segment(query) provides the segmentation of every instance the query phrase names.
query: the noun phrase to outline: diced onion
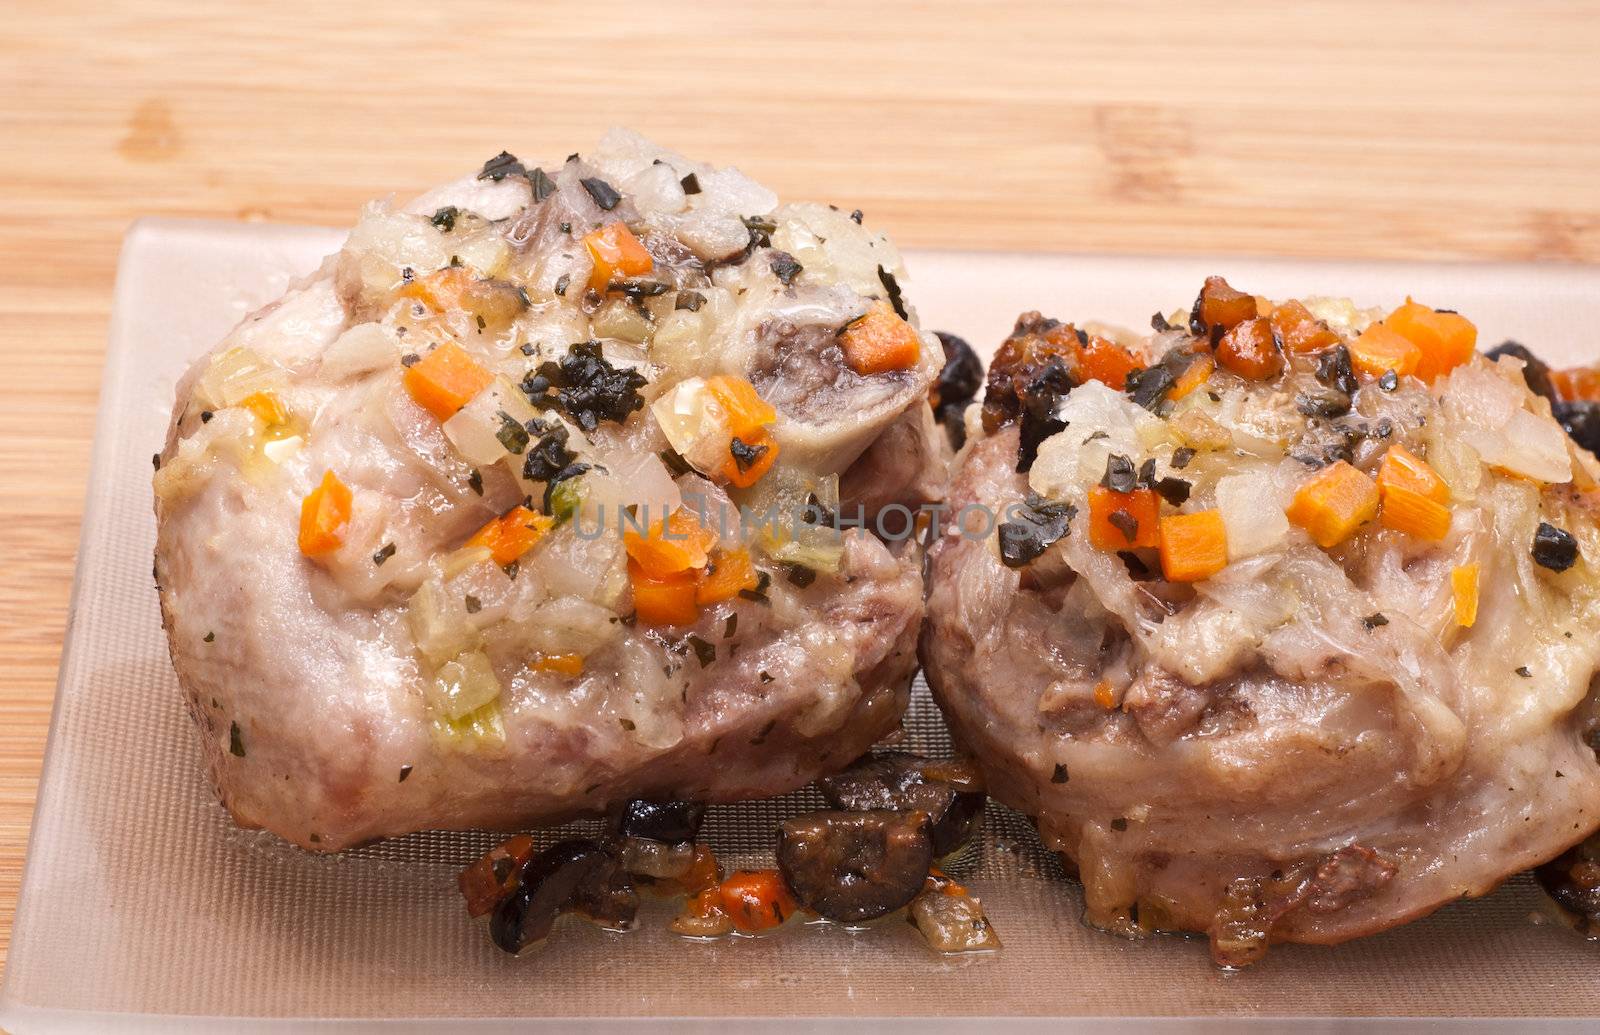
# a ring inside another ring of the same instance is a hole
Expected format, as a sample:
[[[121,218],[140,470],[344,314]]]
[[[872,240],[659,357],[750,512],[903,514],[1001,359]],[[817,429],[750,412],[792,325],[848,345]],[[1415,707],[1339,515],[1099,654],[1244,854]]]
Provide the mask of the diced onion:
[[[1225,525],[1230,562],[1276,548],[1284,542],[1289,531],[1289,523],[1283,509],[1272,473],[1262,469],[1225,476],[1218,481],[1216,488],[1217,503]]]
[[[465,265],[488,277],[496,277],[503,273],[512,256],[512,250],[508,242],[494,229],[488,228],[455,245],[453,255]]]
[[[686,461],[703,473],[715,473],[720,469],[731,440],[731,433],[721,408],[707,388],[704,379],[696,377],[682,381],[652,404],[652,412],[670,444]]]
[[[398,339],[381,322],[367,322],[352,327],[343,332],[324,353],[321,360],[320,374],[335,381],[395,365],[398,353]]]
[[[482,651],[472,650],[463,653],[440,666],[428,689],[429,703],[436,711],[452,721],[456,721],[492,702],[500,695],[502,688],[489,660]]]
[[[422,583],[408,603],[407,619],[416,646],[431,663],[442,664],[476,645],[480,636],[467,617],[463,601],[446,594],[437,581],[430,579]]]
[[[195,395],[203,404],[212,409],[234,406],[253,394],[275,390],[285,384],[286,378],[282,370],[252,350],[243,348],[232,348],[215,356],[196,386]]]

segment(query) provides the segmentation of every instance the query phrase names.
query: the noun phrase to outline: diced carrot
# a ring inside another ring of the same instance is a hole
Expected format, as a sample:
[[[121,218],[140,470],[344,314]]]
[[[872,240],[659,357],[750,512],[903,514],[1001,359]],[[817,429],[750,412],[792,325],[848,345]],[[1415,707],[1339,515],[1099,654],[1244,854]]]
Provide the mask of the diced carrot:
[[[281,426],[288,422],[289,416],[287,409],[275,394],[268,392],[256,392],[241,400],[239,405],[250,410],[269,427]]]
[[[1205,510],[1199,512],[1162,517],[1160,521],[1160,554],[1164,576],[1168,582],[1195,582],[1211,577],[1224,569],[1228,562],[1226,529],[1219,510]]]
[[[1273,335],[1269,320],[1257,317],[1240,322],[1223,335],[1215,349],[1216,361],[1225,368],[1243,377],[1255,380],[1267,380],[1282,372],[1284,361]]]
[[[1285,351],[1295,354],[1310,353],[1333,347],[1339,343],[1340,337],[1312,314],[1300,301],[1292,300],[1277,306],[1270,315],[1270,323]]]
[[[916,331],[885,301],[873,305],[864,316],[847,325],[839,336],[847,365],[858,374],[869,375],[910,368],[920,360],[921,343]]]
[[[1414,374],[1427,384],[1473,357],[1478,334],[1475,325],[1457,313],[1441,312],[1408,299],[1384,319],[1382,324],[1407,339],[1420,350],[1420,358]]]
[[[653,268],[653,258],[643,245],[622,222],[613,222],[586,235],[583,240],[593,263],[588,287],[603,293],[616,275],[637,276],[649,273]]]
[[[1216,369],[1217,363],[1210,354],[1199,353],[1195,357],[1178,377],[1167,397],[1174,401],[1180,400],[1207,383]]]
[[[703,607],[722,602],[734,598],[742,590],[754,590],[759,581],[748,551],[742,547],[730,550],[717,551],[712,554],[704,579],[697,588],[696,603]]]
[[[1397,484],[1382,486],[1382,524],[1386,527],[1413,535],[1425,540],[1437,542],[1444,539],[1450,529],[1451,517],[1449,508],[1412,489]]]
[[[301,552],[308,556],[317,556],[329,553],[339,548],[343,541],[343,532],[351,516],[353,500],[352,491],[330,470],[325,472],[322,482],[302,501],[298,541]]]
[[[737,930],[744,933],[754,933],[775,928],[792,916],[799,906],[777,870],[756,870],[752,871],[736,871],[720,884],[721,904]]]
[[[489,549],[496,563],[503,566],[512,563],[533,547],[554,524],[554,518],[540,514],[522,506],[518,506],[500,517],[488,522],[465,543],[467,547],[481,546]]]
[[[698,569],[688,569],[666,575],[652,576],[631,559],[628,563],[628,573],[633,592],[635,613],[639,620],[650,625],[692,625],[700,616],[695,600],[697,588],[703,574]]]
[[[754,434],[778,419],[774,408],[759,396],[749,381],[741,377],[726,375],[718,375],[706,379],[706,388],[719,403],[726,417],[728,428],[733,436],[743,437]]]
[[[529,665],[536,671],[547,671],[570,677],[575,677],[582,674],[584,667],[584,655],[572,653],[540,656]]]
[[[462,308],[463,299],[474,278],[465,267],[458,266],[448,266],[406,281],[397,292],[402,296],[416,299],[437,312]]]
[[[444,342],[406,369],[403,378],[404,387],[414,400],[441,421],[448,420],[493,381],[493,375],[454,342]]]
[[[1556,397],[1564,401],[1600,401],[1600,366],[1590,366],[1551,371],[1549,376]]]
[[[702,525],[692,509],[679,506],[663,521],[653,521],[643,535],[631,526],[624,531],[624,544],[628,555],[647,575],[663,577],[693,569],[704,569],[708,560],[707,552],[717,539],[715,531]]]
[[[1159,542],[1159,498],[1154,490],[1140,488],[1123,494],[1103,486],[1094,486],[1089,492],[1090,514],[1090,540],[1092,545],[1101,550],[1116,551],[1138,548],[1155,548]]]
[[[1228,330],[1240,323],[1257,317],[1258,313],[1255,296],[1234,290],[1221,276],[1211,276],[1206,279],[1196,302],[1195,314],[1207,331],[1217,328]]]
[[[688,869],[674,880],[687,894],[696,895],[708,889],[716,887],[722,880],[721,868],[710,846],[697,843],[694,848],[693,858]]]
[[[1307,531],[1313,540],[1325,549],[1347,540],[1362,524],[1376,517],[1380,494],[1376,483],[1366,474],[1344,461],[1339,461],[1319,472],[1300,486],[1286,512],[1289,520]]]
[[[1093,336],[1086,345],[1078,345],[1077,352],[1080,379],[1098,381],[1118,391],[1124,390],[1127,376],[1143,366],[1128,349],[1103,337]]]
[[[1409,339],[1381,323],[1376,323],[1369,326],[1350,346],[1351,361],[1356,370],[1374,377],[1380,377],[1392,369],[1399,377],[1415,373],[1422,356],[1421,350]]]
[[[724,461],[719,473],[725,481],[739,488],[749,488],[768,472],[775,462],[779,453],[779,445],[768,431],[759,429],[745,437],[736,436],[730,441],[728,457]]]
[[[1400,445],[1396,444],[1389,447],[1380,465],[1377,478],[1380,489],[1396,486],[1407,488],[1436,503],[1447,504],[1452,500],[1449,487],[1429,464]]]
[[[494,847],[458,875],[458,887],[466,900],[469,916],[478,917],[489,913],[498,902],[516,888],[522,867],[534,852],[534,841],[529,835],[519,834]]]
[[[1264,317],[1270,317],[1274,312],[1276,308],[1276,304],[1264,296],[1260,295],[1253,295],[1257,311],[1257,316]]]
[[[1115,707],[1115,696],[1114,691],[1108,681],[1100,680],[1093,689],[1093,696],[1096,703],[1102,708],[1109,711]]]
[[[1456,624],[1462,627],[1472,627],[1476,621],[1479,599],[1479,584],[1480,568],[1476,562],[1455,567],[1452,571],[1451,578]]]

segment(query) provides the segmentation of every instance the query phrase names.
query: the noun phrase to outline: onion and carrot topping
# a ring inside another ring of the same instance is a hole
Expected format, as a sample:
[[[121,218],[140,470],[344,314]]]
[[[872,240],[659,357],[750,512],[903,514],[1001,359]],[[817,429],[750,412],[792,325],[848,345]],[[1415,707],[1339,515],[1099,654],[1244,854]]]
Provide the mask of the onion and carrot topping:
[[[497,903],[517,887],[524,866],[533,853],[535,843],[529,835],[519,834],[494,847],[458,875],[458,886],[467,903],[468,915],[476,917],[488,914]]]
[[[847,325],[840,333],[839,337],[846,363],[855,373],[865,376],[908,369],[916,365],[920,358],[921,343],[916,331],[904,320],[899,317],[889,303],[880,301],[872,306],[866,314]]]
[[[1420,351],[1414,374],[1428,384],[1470,359],[1476,349],[1477,333],[1475,325],[1457,313],[1438,311],[1408,299],[1405,304],[1397,308],[1384,319],[1383,325],[1411,342]]]
[[[698,620],[699,610],[695,600],[700,574],[692,569],[665,575],[651,575],[632,559],[628,563],[628,576],[633,591],[635,615],[641,621],[651,625],[689,625]]]
[[[440,345],[406,369],[402,379],[404,387],[413,400],[441,421],[446,421],[492,383],[493,374],[452,341]]]
[[[745,933],[756,933],[778,927],[797,911],[799,905],[777,870],[756,870],[752,871],[736,871],[719,886],[720,904],[736,930]]]
[[[1199,353],[1177,378],[1167,396],[1172,401],[1180,400],[1206,384],[1217,368],[1217,363],[1210,354]]]
[[[709,606],[732,599],[742,591],[753,590],[759,585],[759,579],[748,551],[742,547],[730,550],[714,551],[695,592],[695,603],[701,607]]]
[[[574,677],[581,675],[584,668],[584,656],[573,653],[540,656],[530,663],[529,667],[535,671],[553,672],[563,676]]]
[[[1380,494],[1376,481],[1342,459],[1318,472],[1298,489],[1285,513],[1291,522],[1305,530],[1318,545],[1326,549],[1345,541],[1362,525],[1377,516]]]
[[[1159,497],[1154,490],[1143,488],[1121,493],[1098,484],[1089,491],[1090,521],[1089,533],[1091,544],[1104,552],[1157,547],[1159,543]]]
[[[269,428],[282,426],[288,422],[289,416],[287,409],[279,398],[274,393],[262,391],[253,393],[240,401],[239,405],[251,411]]]
[[[1216,362],[1226,369],[1250,380],[1265,380],[1275,377],[1282,371],[1284,363],[1268,320],[1259,317],[1241,321],[1223,334],[1215,349]]]
[[[467,547],[483,547],[489,550],[496,564],[503,566],[511,564],[532,548],[555,523],[554,518],[533,511],[523,506],[517,506],[500,517],[489,521],[466,542]]]
[[[1456,624],[1461,627],[1470,628],[1475,624],[1478,612],[1480,567],[1476,562],[1455,567],[1451,573],[1451,582]]]
[[[663,522],[653,523],[644,535],[631,528],[624,532],[624,544],[629,556],[628,572],[634,595],[635,613],[639,620],[652,625],[684,625],[696,622],[703,604],[724,600],[753,585],[745,584],[754,573],[745,550],[718,552],[716,566],[708,573],[712,550],[717,538],[714,531],[702,525],[692,510],[680,506]]]
[[[1117,391],[1125,390],[1128,375],[1143,367],[1130,350],[1108,339],[1094,335],[1088,342],[1077,347],[1078,375],[1081,381],[1096,380]]]
[[[353,498],[351,490],[331,471],[326,471],[321,482],[302,502],[298,540],[299,548],[304,555],[313,557],[331,553],[343,544],[343,532],[351,517]]]
[[[653,258],[633,233],[622,222],[613,222],[586,235],[582,240],[593,262],[588,287],[603,293],[616,275],[638,276],[650,273],[653,268]]]
[[[1351,362],[1355,369],[1372,377],[1380,377],[1391,370],[1398,376],[1407,376],[1415,373],[1422,358],[1422,352],[1411,340],[1381,323],[1375,323],[1366,328],[1349,347]]]
[[[1194,582],[1209,578],[1224,569],[1229,563],[1226,530],[1220,511],[1206,510],[1199,512],[1162,517],[1159,522],[1159,538],[1160,558],[1165,579],[1170,582]]]
[[[1199,329],[1212,336],[1212,341],[1217,340],[1217,336],[1243,322],[1258,317],[1258,309],[1255,296],[1235,290],[1221,276],[1211,276],[1206,279],[1191,313],[1191,322],[1199,324]]]
[[[716,533],[702,524],[691,508],[678,507],[665,520],[652,522],[644,533],[630,527],[624,532],[624,546],[631,560],[645,573],[652,576],[669,576],[695,569],[704,569],[708,560],[708,551],[716,541]]]
[[[1448,533],[1452,517],[1448,505],[1451,493],[1441,477],[1425,462],[1398,444],[1390,447],[1380,465],[1377,480],[1382,502],[1381,523],[1386,527],[1411,534],[1429,541],[1441,541]]]
[[[1295,299],[1273,307],[1269,318],[1272,329],[1285,351],[1294,354],[1303,354],[1316,352],[1336,346],[1340,341],[1339,336],[1321,321],[1315,318],[1303,304]]]

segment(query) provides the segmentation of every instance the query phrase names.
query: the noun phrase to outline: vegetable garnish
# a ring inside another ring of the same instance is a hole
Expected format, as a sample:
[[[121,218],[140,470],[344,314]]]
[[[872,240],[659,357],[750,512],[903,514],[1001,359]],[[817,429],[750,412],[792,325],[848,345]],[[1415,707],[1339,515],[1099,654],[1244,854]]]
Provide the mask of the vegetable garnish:
[[[1339,336],[1311,314],[1300,301],[1291,300],[1274,307],[1269,319],[1274,334],[1286,352],[1300,354],[1318,352],[1339,344]]]
[[[695,601],[698,606],[705,607],[736,598],[742,590],[753,590],[758,584],[758,577],[748,551],[742,547],[730,550],[719,550],[712,553],[703,577],[695,589]]]
[[[515,156],[503,151],[486,162],[478,175],[478,179],[489,179],[497,182],[509,176],[522,176],[526,174],[524,166]]]
[[[289,419],[288,411],[277,395],[269,392],[256,392],[241,400],[239,405],[251,411],[269,428],[279,427],[287,423]]]
[[[617,368],[603,354],[599,341],[574,343],[560,361],[546,361],[524,379],[521,386],[533,405],[560,407],[586,432],[593,432],[602,421],[624,422],[629,415],[643,406],[644,401],[638,390],[648,383],[643,374],[630,367]]]
[[[1238,324],[1257,317],[1258,313],[1255,297],[1235,290],[1221,276],[1211,276],[1206,279],[1191,311],[1189,328],[1196,336],[1205,337],[1214,343],[1220,340],[1221,335]]]
[[[696,569],[689,569],[666,575],[657,576],[646,573],[637,562],[630,559],[628,563],[628,574],[633,593],[635,614],[640,621],[650,625],[692,625],[699,617],[696,595],[700,574]]]
[[[1221,514],[1218,510],[1205,510],[1194,513],[1162,517],[1159,522],[1160,555],[1164,576],[1168,582],[1195,582],[1211,577],[1224,569],[1229,561],[1226,531]]]
[[[747,934],[765,931],[780,926],[798,910],[798,904],[777,870],[756,870],[752,871],[737,871],[724,880],[718,890],[722,909],[728,916],[736,930]]]
[[[1091,336],[1087,345],[1078,345],[1077,352],[1080,378],[1085,381],[1090,380],[1098,381],[1120,392],[1125,388],[1128,375],[1141,368],[1141,364],[1128,349],[1103,337]]]
[[[1013,518],[1000,524],[997,531],[999,552],[1003,564],[1011,568],[1023,567],[1041,555],[1045,550],[1068,534],[1071,520],[1076,514],[1076,507],[1069,503],[1052,502],[1030,492],[1020,508],[1008,512]]]
[[[539,514],[523,506],[517,506],[500,517],[489,521],[463,545],[467,547],[481,546],[489,550],[495,563],[503,567],[516,561],[535,545],[554,524],[555,519],[547,515]]]
[[[706,568],[709,558],[708,550],[718,541],[714,530],[703,525],[696,514],[688,507],[678,507],[663,521],[657,520],[642,534],[632,526],[624,530],[624,544],[629,557],[648,575],[665,577],[690,570]]]
[[[1291,522],[1306,530],[1313,540],[1326,549],[1339,544],[1348,538],[1362,525],[1376,517],[1380,499],[1379,487],[1370,477],[1343,460],[1322,469],[1299,488],[1285,513]]]
[[[1475,624],[1478,612],[1480,568],[1477,562],[1452,568],[1451,583],[1454,606],[1455,620],[1458,626],[1470,628]]]
[[[1091,544],[1098,549],[1110,551],[1157,547],[1159,542],[1159,498],[1155,490],[1138,489],[1122,492],[1097,484],[1089,490],[1090,519],[1089,534]]]
[[[593,265],[588,284],[595,291],[604,292],[617,276],[640,276],[650,273],[654,267],[653,256],[622,222],[613,222],[583,237],[583,242],[591,258]]]
[[[1415,373],[1422,358],[1422,351],[1407,338],[1380,322],[1368,327],[1349,347],[1351,362],[1356,370],[1376,378],[1391,370],[1401,378]]]
[[[1449,488],[1429,464],[1397,444],[1389,448],[1380,466],[1377,479],[1382,501],[1382,525],[1431,541],[1440,541],[1447,535],[1451,522]]]
[[[582,185],[598,207],[605,211],[613,210],[621,200],[621,195],[606,181],[597,177],[590,177],[579,180]]]
[[[1531,552],[1533,559],[1541,566],[1558,573],[1566,571],[1576,563],[1579,555],[1577,540],[1571,533],[1548,522],[1541,521],[1536,532]]]
[[[1411,342],[1419,351],[1419,358],[1414,370],[1415,376],[1429,383],[1470,359],[1476,347],[1477,329],[1472,323],[1457,313],[1437,311],[1408,299],[1405,304],[1397,308],[1383,320],[1383,325]]]
[[[330,470],[325,472],[321,482],[302,502],[298,542],[301,552],[307,556],[321,556],[337,550],[343,543],[343,532],[351,517],[353,500],[352,491]]]
[[[921,345],[917,332],[886,303],[878,302],[871,307],[866,314],[845,326],[839,336],[847,365],[856,373],[865,376],[906,369],[915,366],[919,360]]]
[[[531,662],[529,667],[533,670],[551,672],[570,677],[581,675],[584,669],[584,656],[573,653],[543,655]]]
[[[1283,369],[1284,360],[1275,340],[1270,324],[1267,320],[1258,317],[1241,321],[1223,334],[1215,348],[1216,361],[1219,365],[1245,378],[1255,380],[1267,380],[1277,376]]]
[[[447,420],[493,382],[493,375],[454,342],[445,342],[405,369],[402,377],[403,385],[411,398],[441,421]]]

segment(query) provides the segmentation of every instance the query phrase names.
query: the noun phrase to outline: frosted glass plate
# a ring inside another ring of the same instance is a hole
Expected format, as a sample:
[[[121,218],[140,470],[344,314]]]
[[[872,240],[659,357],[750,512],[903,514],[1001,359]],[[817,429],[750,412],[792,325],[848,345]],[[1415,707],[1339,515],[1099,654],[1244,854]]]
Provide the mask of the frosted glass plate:
[[[74,595],[51,733],[0,1007],[0,1021],[15,1032],[274,1028],[377,1021],[429,1032],[448,1026],[503,1028],[494,1018],[553,1019],[560,1030],[604,1029],[612,1018],[678,1018],[660,1026],[694,1031],[746,1017],[745,1029],[801,1020],[821,1031],[829,1017],[870,1018],[916,1031],[970,1029],[976,1016],[1058,1031],[1065,1017],[1102,1031],[1112,1018],[1170,1018],[1194,1028],[1231,1028],[1248,1019],[1299,1017],[1574,1018],[1600,1014],[1598,950],[1541,916],[1541,899],[1526,877],[1392,933],[1334,948],[1280,947],[1244,974],[1212,969],[1203,943],[1171,937],[1127,943],[1082,927],[1080,893],[1018,815],[991,805],[981,837],[953,869],[981,895],[1007,947],[991,957],[935,957],[900,920],[857,933],[822,925],[788,929],[774,937],[693,944],[669,934],[659,907],[636,932],[619,935],[565,922],[547,948],[517,960],[501,955],[463,911],[453,874],[494,841],[490,835],[423,833],[333,857],[317,857],[234,827],[202,779],[194,741],[167,658],[151,578],[150,454],[160,448],[177,375],[242,317],[338,246],[340,235],[324,229],[151,220],[132,227],[122,254]],[[1151,312],[1184,304],[1208,272],[1265,295],[1346,294],[1368,304],[1395,305],[1407,293],[1470,313],[1488,343],[1515,336],[1555,361],[1593,359],[1600,270],[1578,267],[1321,264],[1279,261],[912,252],[906,290],[928,327],[956,331],[988,353],[1023,309],[1143,326]],[[733,862],[765,859],[775,820],[815,802],[806,794],[712,811],[706,833]],[[947,737],[923,689],[907,721],[910,746],[938,751]]]

